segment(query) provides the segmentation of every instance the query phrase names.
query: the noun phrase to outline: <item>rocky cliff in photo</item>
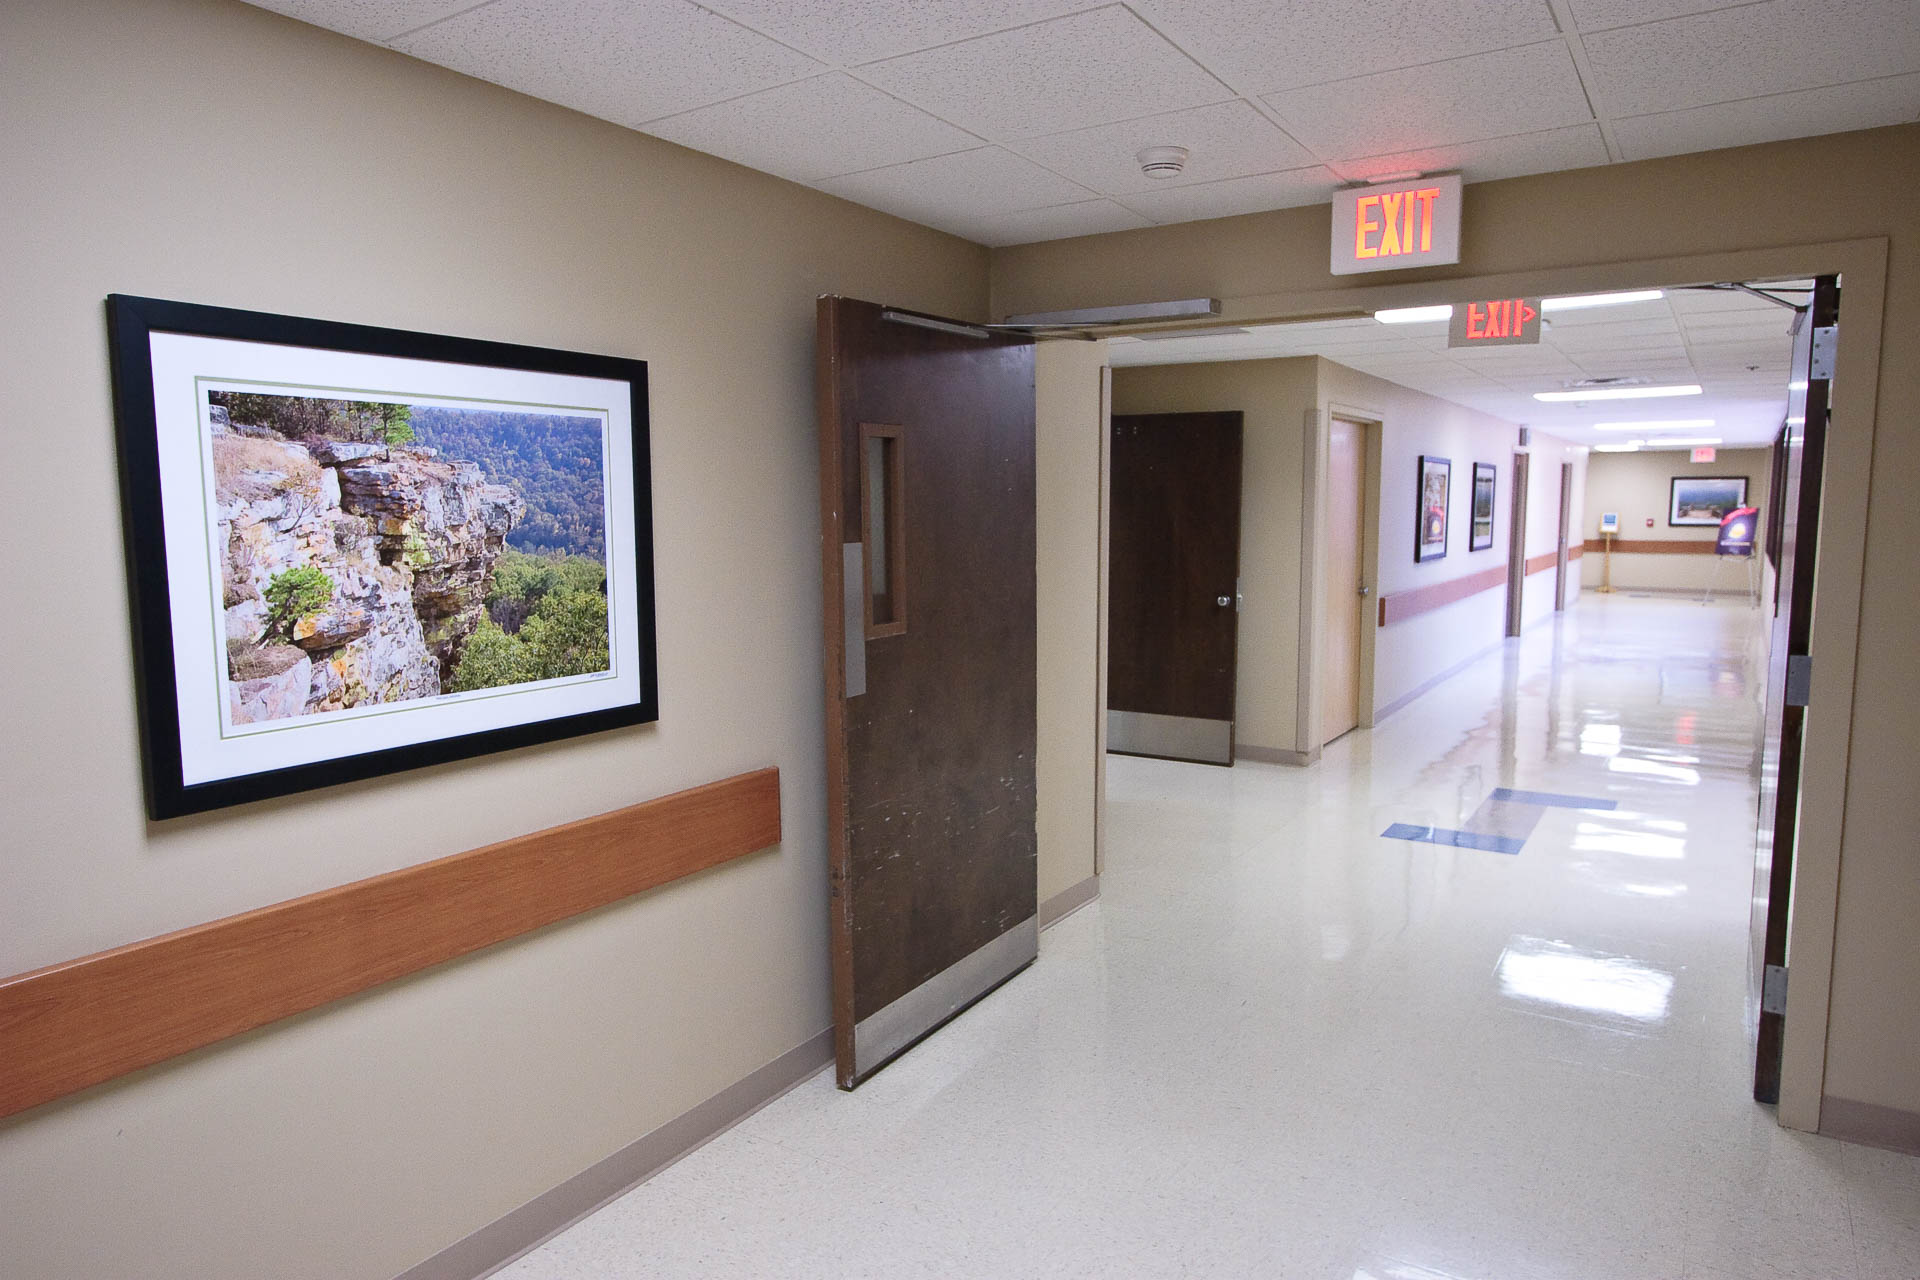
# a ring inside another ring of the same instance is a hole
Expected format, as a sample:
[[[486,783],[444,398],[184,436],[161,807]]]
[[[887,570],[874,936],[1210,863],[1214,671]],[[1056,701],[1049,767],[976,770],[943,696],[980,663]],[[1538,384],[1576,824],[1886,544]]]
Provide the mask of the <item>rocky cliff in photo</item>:
[[[230,424],[216,409],[212,445],[232,719],[236,724],[435,696],[445,689],[466,640],[484,616],[487,581],[505,537],[527,509],[513,490],[488,482],[474,463],[439,459],[431,449],[323,440],[292,441],[265,429]]]

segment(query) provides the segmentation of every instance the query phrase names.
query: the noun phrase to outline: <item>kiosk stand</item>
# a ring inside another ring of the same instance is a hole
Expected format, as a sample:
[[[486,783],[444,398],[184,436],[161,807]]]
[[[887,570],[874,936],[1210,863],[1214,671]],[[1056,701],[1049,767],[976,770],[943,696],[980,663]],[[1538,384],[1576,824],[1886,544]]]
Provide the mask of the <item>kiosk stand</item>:
[[[1600,531],[1604,538],[1603,559],[1603,581],[1596,589],[1598,593],[1612,593],[1614,589],[1611,584],[1611,545],[1619,527],[1619,515],[1615,512],[1602,513],[1600,520]]]

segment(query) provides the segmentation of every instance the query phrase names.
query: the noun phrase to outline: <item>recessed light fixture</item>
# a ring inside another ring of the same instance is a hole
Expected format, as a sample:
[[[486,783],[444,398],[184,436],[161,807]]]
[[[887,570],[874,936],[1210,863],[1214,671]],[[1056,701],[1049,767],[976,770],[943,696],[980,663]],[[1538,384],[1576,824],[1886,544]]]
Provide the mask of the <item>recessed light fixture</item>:
[[[1544,312],[1581,309],[1659,300],[1665,296],[1663,290],[1643,290],[1547,298],[1542,300],[1540,309]]]
[[[1716,420],[1708,418],[1694,419],[1655,420],[1628,422],[1601,422],[1593,424],[1596,430],[1620,430],[1643,431],[1672,430],[1698,430],[1716,425]]]
[[[1598,444],[1593,446],[1593,450],[1597,452],[1622,453],[1638,451],[1644,442],[1636,440],[1617,443]]]
[[[1698,384],[1680,385],[1614,387],[1535,393],[1533,398],[1545,402],[1581,402],[1597,400],[1657,398],[1699,395],[1704,389]]]
[[[1374,312],[1374,317],[1378,322],[1386,324],[1398,324],[1446,321],[1450,319],[1453,308],[1449,303],[1440,305],[1381,310]]]

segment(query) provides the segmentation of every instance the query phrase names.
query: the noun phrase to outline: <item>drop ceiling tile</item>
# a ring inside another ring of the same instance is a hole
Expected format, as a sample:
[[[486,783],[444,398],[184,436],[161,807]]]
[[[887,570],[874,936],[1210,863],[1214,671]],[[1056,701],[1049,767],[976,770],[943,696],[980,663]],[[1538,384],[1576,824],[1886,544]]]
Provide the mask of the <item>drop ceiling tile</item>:
[[[981,220],[976,232],[967,237],[983,244],[997,247],[1134,229],[1153,225],[1146,219],[1110,200],[1090,200],[999,215]]]
[[[1674,18],[1731,6],[1746,0],[1568,0],[1577,29],[1586,32],[1633,24]]]
[[[1158,223],[1168,223],[1224,217],[1324,202],[1339,183],[1330,170],[1318,166],[1275,173],[1127,195],[1121,202]]]
[[[1389,154],[1354,160],[1335,160],[1328,166],[1348,181],[1366,181],[1382,174],[1459,171],[1467,182],[1487,181],[1604,164],[1610,160],[1597,123],[1565,128]]]
[[[863,66],[862,76],[965,128],[999,138],[1050,133],[1220,101],[1232,96],[1222,84],[1122,6],[1113,6]]]
[[[1593,118],[1568,48],[1560,39],[1268,95],[1262,100],[1274,108],[1296,137],[1323,156],[1346,159],[1377,156],[1560,128],[1590,122]]]
[[[1172,38],[1219,73],[1240,92],[1254,94],[1351,77],[1547,39],[1557,35],[1549,4],[1493,0],[1370,0],[1363,6],[1329,4],[1322,0],[1135,0],[1135,5]]]
[[[1029,157],[1093,189],[1115,195],[1272,172],[1315,164],[1315,157],[1245,101],[1234,101],[1026,140],[1018,148]],[[1176,178],[1164,181],[1143,175],[1135,155],[1146,147],[1170,145],[1185,146],[1190,152],[1185,170]]]
[[[248,0],[257,7],[363,40],[384,43],[396,37],[472,6],[475,0]]]
[[[963,40],[1094,7],[1100,0],[949,0],[904,4],[896,0],[716,0],[708,6],[813,55],[849,66]]]
[[[1913,0],[1769,0],[1760,3],[1584,36],[1596,104],[1611,117],[1643,115],[1920,71],[1920,22],[1915,21]]]
[[[803,182],[979,147],[982,140],[848,76],[836,73],[785,85],[660,120],[644,126],[647,133],[769,173]]]
[[[1016,155],[995,146],[830,178],[814,184],[824,191],[903,217],[963,235],[979,231],[981,220],[1006,214],[1086,200],[1092,193]]]
[[[494,0],[392,43],[413,56],[629,127],[824,70],[816,61],[685,0]]]
[[[1625,159],[1635,160],[1868,128],[1920,119],[1920,74],[1909,74],[1617,120],[1613,127]]]

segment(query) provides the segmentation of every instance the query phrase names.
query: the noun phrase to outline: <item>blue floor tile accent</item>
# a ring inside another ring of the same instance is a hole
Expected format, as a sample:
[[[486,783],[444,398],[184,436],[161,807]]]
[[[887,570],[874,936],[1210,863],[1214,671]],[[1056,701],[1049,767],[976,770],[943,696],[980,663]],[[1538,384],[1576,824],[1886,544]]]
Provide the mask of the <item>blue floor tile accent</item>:
[[[1524,839],[1459,830],[1403,823],[1395,823],[1382,833],[1383,837],[1488,851],[1517,856],[1524,848]]]
[[[1616,801],[1573,795],[1504,788],[1495,788],[1491,794],[1492,799],[1540,806],[1600,810],[1613,810],[1618,807]]]

